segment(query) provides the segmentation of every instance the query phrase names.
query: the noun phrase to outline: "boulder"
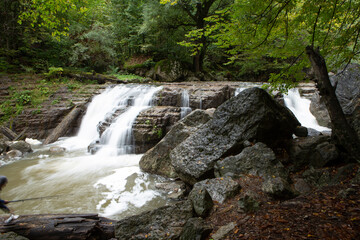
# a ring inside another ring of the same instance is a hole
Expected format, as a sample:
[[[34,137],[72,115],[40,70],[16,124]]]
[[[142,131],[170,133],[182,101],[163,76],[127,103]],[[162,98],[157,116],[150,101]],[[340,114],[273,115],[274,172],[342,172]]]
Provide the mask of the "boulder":
[[[280,177],[272,177],[274,178],[270,178],[266,179],[262,185],[262,191],[274,198],[277,199],[289,199],[294,197],[297,195],[293,189],[292,189],[290,184],[284,179]]]
[[[287,151],[289,155],[289,158],[293,165],[292,167],[292,171],[296,172],[300,170],[304,167],[310,165],[319,168],[325,166],[334,162],[338,159],[339,155],[338,151],[335,145],[331,143],[331,139],[330,136],[319,135],[319,136],[310,137],[293,139],[289,141],[290,145],[289,149]]]
[[[206,223],[203,219],[199,218],[190,218],[185,225],[182,234],[181,232],[180,240],[204,240],[210,234],[212,230]]]
[[[203,110],[195,110],[184,118],[175,124],[165,137],[156,145],[151,149],[144,154],[141,159],[139,163],[140,168],[144,171],[172,178],[178,177],[174,170],[171,164],[171,161],[169,156],[169,152],[193,133],[197,131],[201,126],[211,119],[211,113]]]
[[[152,107],[141,112],[137,117],[133,125],[133,135],[135,143],[135,153],[143,153],[145,152],[157,144],[166,134],[171,128],[180,118],[180,108],[176,107],[166,106],[168,107],[160,106],[155,106],[157,107]]]
[[[9,147],[10,150],[18,150],[23,153],[28,153],[32,152],[32,149],[30,144],[22,140],[21,141],[9,142],[7,143]]]
[[[8,146],[4,140],[0,140],[0,154],[7,151],[8,147]]]
[[[213,206],[213,202],[211,197],[204,185],[200,185],[194,186],[194,187],[190,193],[188,198],[192,203],[195,212],[197,216],[205,218],[209,213]]]
[[[204,180],[196,183],[194,186],[195,191],[200,188],[203,187],[207,190],[211,197],[213,201],[218,201],[216,202],[222,203],[229,198],[230,198],[236,195],[240,191],[241,187],[237,182],[233,180],[229,177],[223,177],[219,178],[216,178]]]
[[[7,152],[6,151],[5,157],[9,159],[15,158],[19,158],[23,156],[23,153],[21,151],[14,149],[16,150],[11,150]]]
[[[260,204],[260,203],[251,196],[247,194],[245,196],[239,199],[238,204],[240,208],[241,211],[247,213],[251,212],[255,212],[259,210]]]
[[[274,176],[283,178],[286,182],[288,175],[284,167],[281,162],[277,160],[275,155],[273,151],[263,143],[259,142],[252,146],[246,148],[239,154],[235,156],[231,156],[219,161],[215,165],[215,176],[219,177],[224,176],[238,177],[242,175],[251,175],[260,176],[266,179],[273,178]]]
[[[185,197],[186,189],[185,183],[184,183],[181,181],[170,181],[172,182],[156,183],[155,187],[160,190],[166,191],[168,195],[166,196],[170,199],[172,199],[177,200],[182,199]]]
[[[296,136],[301,137],[307,137],[308,135],[308,130],[307,128],[302,126],[298,126],[295,130],[294,133]]]
[[[287,139],[291,139],[295,128],[300,124],[292,113],[286,108],[277,103],[266,91],[259,88],[249,88],[227,101],[217,108],[212,119],[199,130],[173,149],[170,154],[172,164],[180,178],[186,183],[193,184],[214,175],[213,169],[216,162],[221,158],[240,153],[244,147],[243,144],[246,140],[253,141],[260,141],[272,145],[276,144],[280,140]]]
[[[314,187],[319,187],[328,186],[331,182],[331,177],[330,170],[328,169],[316,169],[312,167],[311,167],[303,173],[302,176],[305,182]]]
[[[211,235],[211,239],[215,240],[219,240],[224,239],[226,235],[236,227],[236,222],[231,222],[219,228],[215,233]]]
[[[183,201],[169,206],[165,206],[155,210],[146,212],[139,215],[132,216],[121,220],[116,223],[115,232],[115,237],[120,240],[135,239],[178,239],[180,236],[186,223],[193,215],[193,210],[190,201]]]
[[[329,114],[324,102],[322,101],[320,96],[318,92],[315,92],[312,96],[311,98],[310,109],[309,109],[312,114],[316,119],[319,125],[331,128],[331,120],[329,116]]]
[[[49,148],[49,151],[52,153],[61,153],[66,151],[66,148],[57,146],[53,146]]]
[[[350,124],[357,133],[360,139],[360,65],[356,64],[351,64],[344,70],[340,70],[340,72],[331,77],[332,84],[336,86],[336,90],[335,92],[343,111],[347,118]]]
[[[155,66],[155,79],[162,82],[180,82],[185,80],[189,73],[188,72],[182,65],[180,62],[166,59],[158,62]]]

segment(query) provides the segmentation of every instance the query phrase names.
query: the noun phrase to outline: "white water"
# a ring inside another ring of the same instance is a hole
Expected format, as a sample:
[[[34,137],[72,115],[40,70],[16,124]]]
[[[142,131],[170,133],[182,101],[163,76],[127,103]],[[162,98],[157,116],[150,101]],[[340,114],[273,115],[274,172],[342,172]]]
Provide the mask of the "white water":
[[[285,106],[289,108],[293,113],[301,124],[301,125],[305,127],[314,129],[321,132],[324,131],[331,131],[331,129],[319,125],[316,119],[312,114],[310,111],[310,105],[311,101],[305,98],[300,96],[299,90],[297,88],[293,89],[290,89],[289,91],[284,97]],[[235,92],[235,96],[239,94],[239,93],[247,88],[256,86],[259,87],[258,85],[248,85],[248,86],[237,88]]]
[[[190,100],[188,92],[185,88],[182,92],[181,105],[181,118],[183,118],[191,112],[193,110],[190,107]]]
[[[295,88],[296,89],[290,89],[288,93],[289,94],[284,95],[284,100],[286,107],[288,107],[294,114],[303,127],[311,128],[321,132],[322,131],[331,131],[331,129],[319,125],[316,119],[312,114],[310,111],[310,107],[311,101],[307,99],[300,96],[299,90]]]
[[[131,139],[131,125],[140,111],[150,107],[152,96],[161,88],[146,86],[118,86],[107,90],[93,99],[82,122],[79,133],[76,137],[62,139],[52,145],[32,145],[35,151],[22,160],[13,162],[0,168],[0,175],[7,175],[9,183],[2,193],[2,197],[9,200],[30,198],[44,196],[61,195],[61,197],[20,203],[13,203],[10,207],[14,207],[16,214],[65,213],[97,213],[110,218],[118,219],[165,205],[167,200],[155,187],[155,183],[164,180],[158,177],[140,172],[138,165],[141,155],[127,154],[127,148],[131,144],[123,139]],[[125,108],[130,97],[134,97],[134,105],[127,107],[126,111],[118,117],[101,141],[104,145],[101,151],[95,155],[90,155],[87,151],[87,145],[100,137],[97,131],[97,124],[120,108]],[[49,147],[65,147],[67,151],[60,153],[49,152]],[[35,140],[30,142],[38,144]]]

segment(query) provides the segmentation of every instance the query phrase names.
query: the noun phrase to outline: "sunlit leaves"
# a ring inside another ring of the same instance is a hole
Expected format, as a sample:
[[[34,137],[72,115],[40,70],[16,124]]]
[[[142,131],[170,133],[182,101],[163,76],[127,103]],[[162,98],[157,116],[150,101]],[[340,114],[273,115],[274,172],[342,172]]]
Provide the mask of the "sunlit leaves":
[[[84,4],[88,1],[66,0],[23,0],[22,5],[24,10],[19,16],[18,23],[21,24],[28,21],[32,29],[40,28],[44,28],[51,31],[52,36],[59,40],[61,36],[66,36],[69,29],[69,22],[66,16],[68,11],[75,10],[85,14],[87,10]]]
[[[259,1],[237,0],[225,15],[219,15],[220,19],[207,19],[215,24],[211,29],[213,37],[217,40],[217,44],[227,50],[232,56],[231,61],[236,61],[238,55],[247,52],[252,55],[264,56],[278,59],[282,59],[288,63],[281,75],[273,75],[270,80],[281,88],[283,84],[292,86],[295,80],[303,79],[302,69],[307,65],[307,58],[303,56],[304,48],[309,45],[319,47],[326,59],[330,70],[338,67],[342,64],[359,59],[360,51],[359,37],[360,33],[360,1],[346,0],[313,1],[297,0],[271,0]]]

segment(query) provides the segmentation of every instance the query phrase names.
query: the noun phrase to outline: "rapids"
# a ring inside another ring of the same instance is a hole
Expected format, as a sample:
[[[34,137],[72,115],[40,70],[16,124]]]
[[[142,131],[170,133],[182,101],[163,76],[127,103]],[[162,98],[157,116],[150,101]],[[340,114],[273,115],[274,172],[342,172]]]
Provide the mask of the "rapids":
[[[98,213],[103,216],[113,219],[119,219],[166,205],[168,201],[164,193],[155,188],[155,183],[167,181],[166,179],[141,172],[138,165],[141,155],[133,154],[133,140],[131,134],[131,127],[137,115],[143,110],[152,106],[152,96],[162,87],[142,85],[120,85],[106,90],[93,98],[83,119],[77,136],[69,138],[62,138],[50,145],[42,145],[39,141],[29,140],[34,151],[23,158],[5,162],[1,161],[0,174],[8,177],[9,183],[1,193],[2,199],[13,200],[56,195],[58,197],[8,204],[17,214],[68,213]],[[321,131],[327,129],[318,125],[315,119],[308,110],[310,101],[301,97],[296,89],[284,97],[285,102],[304,126],[314,128]],[[190,112],[188,91],[183,90],[181,112],[182,118]],[[87,152],[87,146],[94,141],[99,141],[101,149],[94,156]],[[99,137],[98,124],[102,121],[111,121],[111,126]],[[64,147],[67,151],[56,153],[50,152],[50,147]],[[245,88],[252,86],[246,83],[245,86],[237,89],[236,94]],[[115,115],[118,111],[123,112],[119,116]]]

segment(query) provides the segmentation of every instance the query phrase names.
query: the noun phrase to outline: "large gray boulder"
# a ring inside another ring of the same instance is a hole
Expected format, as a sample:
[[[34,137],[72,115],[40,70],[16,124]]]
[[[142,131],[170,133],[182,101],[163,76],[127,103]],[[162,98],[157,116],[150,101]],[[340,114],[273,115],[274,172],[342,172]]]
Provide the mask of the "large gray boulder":
[[[188,199],[191,201],[195,212],[197,216],[205,218],[209,213],[211,210],[213,206],[213,202],[211,197],[204,185],[200,184],[197,185],[197,186],[193,188],[189,195]]]
[[[339,157],[339,152],[336,146],[331,142],[331,138],[328,136],[321,135],[318,136],[303,138],[292,139],[289,143],[290,147],[287,151],[292,164],[292,171],[296,172],[309,165],[314,167],[319,168],[323,167],[332,163],[336,163]]]
[[[192,218],[188,220],[180,237],[180,240],[202,240],[206,239],[211,232],[212,230],[205,221],[201,218]]]
[[[23,153],[29,153],[33,151],[30,144],[22,140],[21,141],[7,142],[8,146],[9,146],[9,150],[18,150]]]
[[[217,162],[215,166],[215,176],[220,177],[225,176],[238,177],[242,175],[248,175],[248,174],[262,177],[265,179],[276,177],[280,177],[286,180],[288,175],[284,167],[281,162],[277,160],[275,155],[273,151],[263,143],[259,142],[252,146],[246,148],[239,154],[235,156],[230,156],[224,159]]]
[[[173,166],[181,179],[185,182],[190,184],[194,184],[199,181],[206,179],[214,175],[213,169],[216,162],[221,158],[240,153],[244,147],[243,144],[246,141],[260,141],[272,145],[281,139],[291,139],[295,128],[301,124],[289,110],[278,103],[265,91],[259,88],[251,88],[243,91],[217,108],[212,119],[199,130],[193,134],[171,151],[170,156]]]
[[[190,201],[182,201],[184,202],[179,202],[173,205],[162,207],[158,209],[133,216],[123,219],[117,222],[115,229],[115,237],[120,240],[139,239],[179,239],[180,236],[186,223],[193,215],[193,210]]]
[[[139,163],[140,167],[143,171],[156,174],[167,177],[173,178],[177,177],[169,156],[170,151],[183,141],[193,133],[197,131],[200,127],[211,119],[212,115],[210,111],[200,110],[195,110],[184,118],[175,124],[165,137],[156,145],[144,154],[141,159]]]
[[[239,193],[241,187],[238,182],[237,182],[233,180],[229,177],[223,177],[219,178],[216,178],[204,180],[196,183],[193,188],[196,192],[197,189],[205,188],[211,197],[212,200],[217,202],[222,203],[226,200],[234,196]]]
[[[335,92],[343,111],[347,118],[350,124],[357,133],[360,139],[360,65],[356,64],[350,64],[345,71],[341,71],[337,74],[331,77],[331,80],[334,85],[336,85],[336,90]]]

